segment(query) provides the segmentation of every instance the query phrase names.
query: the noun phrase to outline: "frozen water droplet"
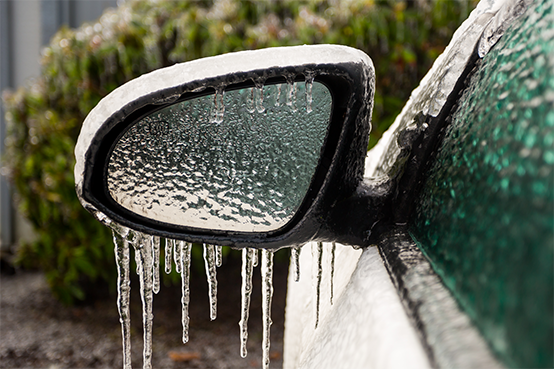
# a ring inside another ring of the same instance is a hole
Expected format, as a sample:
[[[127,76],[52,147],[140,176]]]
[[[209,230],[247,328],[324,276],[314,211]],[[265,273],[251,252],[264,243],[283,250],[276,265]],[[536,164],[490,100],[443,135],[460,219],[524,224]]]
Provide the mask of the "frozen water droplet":
[[[160,289],[160,277],[159,270],[160,248],[160,238],[156,236],[151,236],[151,240],[153,256],[153,291],[156,295]]]
[[[306,90],[305,88],[306,102],[306,112],[311,114],[312,110],[312,105],[313,99],[312,90],[314,77],[312,73],[307,73],[305,77],[305,82]]]
[[[249,311],[252,288],[253,262],[255,250],[247,248],[243,248],[242,251],[242,269],[241,274],[242,278],[241,293],[241,319],[239,323],[240,331],[241,346],[240,351],[241,357],[245,358],[247,355],[247,350],[246,346],[248,337],[248,332],[247,328],[249,316]]]
[[[184,242],[180,244],[181,250],[181,257],[180,261],[181,267],[182,273],[181,271],[182,294],[181,302],[182,306],[182,322],[183,332],[182,339],[183,343],[187,343],[189,339],[189,323],[190,321],[188,312],[189,308],[190,294],[190,290],[189,286],[190,282],[190,268],[191,254],[192,244]]]
[[[315,290],[315,304],[314,302],[315,312],[314,314],[315,318],[315,328],[317,328],[319,321],[320,294],[321,287],[322,273],[322,264],[323,244],[321,241],[316,243],[312,243],[312,264],[316,268],[313,278],[313,282]]]
[[[172,269],[172,261],[173,245],[174,241],[170,239],[165,239],[165,270],[166,274],[170,274]]]
[[[152,247],[148,236],[137,232],[136,240],[133,245],[135,250],[135,257],[140,284],[140,288],[142,304],[143,328],[143,369],[152,369],[151,361],[152,353],[152,323],[153,315],[152,311],[153,301],[153,296],[152,273],[153,269],[152,260]]]
[[[217,267],[221,267],[222,265],[222,246],[215,246],[215,262]]]
[[[257,249],[253,249],[253,267],[257,267],[258,265],[258,251]]]
[[[212,123],[218,123],[218,124],[223,122],[225,109],[224,102],[223,97],[224,99],[224,89],[222,88],[217,88],[214,95],[213,110],[211,115],[212,117]]]
[[[115,231],[113,231],[113,239],[114,243],[116,264],[118,273],[117,284],[117,293],[118,291],[117,303],[122,332],[123,360],[123,369],[131,369],[131,349],[130,302],[130,254],[128,242],[125,236],[120,235]]]
[[[214,245],[204,244],[204,256],[205,266],[208,283],[208,289],[210,305],[210,316],[211,320],[215,320],[217,315],[217,282],[216,273],[215,254]]]
[[[262,357],[262,364],[264,369],[268,369],[270,361],[269,357],[270,345],[270,328],[272,323],[271,316],[271,306],[273,291],[273,287],[272,283],[273,277],[273,251],[264,249],[262,251],[261,271],[262,277],[262,308],[263,330],[262,348],[263,352]]]
[[[331,248],[330,275],[330,302],[331,306],[333,303],[334,283],[334,272],[335,262],[336,244],[337,243],[333,242]]]
[[[291,249],[291,260],[293,268],[294,278],[294,282],[298,282],[300,278],[300,263],[299,261],[301,249],[300,245]]]
[[[172,242],[174,254],[173,257],[175,264],[175,268],[176,272],[180,274],[181,272],[181,266],[180,262],[181,258],[181,243],[184,241],[171,240]]]

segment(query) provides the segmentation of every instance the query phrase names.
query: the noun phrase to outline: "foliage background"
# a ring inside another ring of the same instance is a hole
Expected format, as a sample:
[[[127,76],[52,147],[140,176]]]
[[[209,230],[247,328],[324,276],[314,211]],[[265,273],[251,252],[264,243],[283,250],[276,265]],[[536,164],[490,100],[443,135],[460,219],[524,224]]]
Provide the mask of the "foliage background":
[[[16,200],[20,210],[30,221],[38,236],[35,243],[18,245],[18,261],[25,266],[41,267],[54,294],[66,304],[85,299],[100,284],[110,283],[113,287],[116,276],[111,233],[80,206],[74,190],[73,166],[75,161],[73,151],[84,118],[102,97],[121,84],[151,70],[194,59],[234,51],[285,45],[329,43],[348,45],[365,51],[373,60],[376,70],[377,81],[370,146],[374,144],[398,113],[412,91],[448,42],[459,24],[467,17],[475,2],[471,0],[430,0],[408,1],[386,0],[321,0],[308,2],[293,0],[272,1],[204,0],[183,2],[160,0],[156,1],[128,1],[115,10],[108,10],[96,23],[86,24],[75,30],[62,27],[43,51],[41,77],[24,88],[3,94],[8,126],[6,165],[17,192]]]

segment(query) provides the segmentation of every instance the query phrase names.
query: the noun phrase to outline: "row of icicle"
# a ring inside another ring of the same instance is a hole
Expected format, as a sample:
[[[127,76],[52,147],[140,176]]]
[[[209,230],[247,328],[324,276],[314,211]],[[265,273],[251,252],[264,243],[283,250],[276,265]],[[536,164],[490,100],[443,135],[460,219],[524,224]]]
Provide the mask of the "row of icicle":
[[[253,114],[256,110],[259,114],[265,112],[264,101],[264,84],[260,81],[255,81],[255,87],[251,89],[250,93],[247,97],[246,106],[248,112]],[[223,99],[224,95],[224,87],[219,87],[215,91],[211,116],[212,123],[222,123],[224,118],[225,108]],[[297,112],[297,86],[292,75],[286,78],[287,81],[286,104],[293,112]],[[312,73],[307,73],[305,79],[306,113],[310,113],[313,111],[312,106],[313,99],[312,92],[314,77]],[[277,84],[277,93],[275,99],[275,107],[280,106],[281,84]]]
[[[134,253],[140,284],[140,291],[142,303],[143,329],[143,369],[150,369],[152,356],[152,320],[153,294],[158,294],[160,287],[160,277],[159,268],[161,241],[160,237],[140,233],[121,226],[112,225],[118,276],[118,296],[117,303],[122,330],[123,352],[123,369],[131,369],[130,308],[130,243],[134,249]],[[185,344],[189,339],[189,316],[188,312],[190,291],[189,286],[192,244],[180,240],[165,239],[165,273],[171,273],[173,260],[177,274],[181,274],[182,292],[182,323],[183,331],[182,340]],[[262,345],[262,363],[264,369],[269,368],[270,330],[271,322],[271,304],[273,292],[273,250],[261,249],[262,301],[263,332]],[[253,268],[258,265],[258,249],[244,248],[242,254],[241,318],[239,323],[241,344],[240,353],[243,358],[247,355],[246,345],[248,337],[247,328],[252,287]],[[203,248],[209,295],[211,321],[217,318],[217,289],[216,268],[222,265],[222,247],[204,244]],[[319,322],[320,293],[322,273],[322,261],[323,243],[314,243],[312,249],[312,255],[317,271],[314,276],[315,295],[315,328]],[[292,270],[295,282],[300,280],[299,258],[301,247],[293,247],[291,251]],[[333,281],[335,250],[334,242],[331,249],[331,305],[333,298]]]

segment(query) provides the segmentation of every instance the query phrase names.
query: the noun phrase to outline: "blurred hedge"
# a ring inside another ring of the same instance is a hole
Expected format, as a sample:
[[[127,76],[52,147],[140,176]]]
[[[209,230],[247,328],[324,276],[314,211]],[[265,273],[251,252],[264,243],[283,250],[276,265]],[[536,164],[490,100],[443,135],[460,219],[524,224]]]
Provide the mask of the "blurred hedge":
[[[475,4],[470,0],[419,1],[325,0],[305,2],[297,1],[237,1],[162,1],[128,1],[115,10],[107,10],[97,23],[86,24],[75,30],[62,28],[43,52],[41,77],[23,89],[4,93],[8,131],[6,162],[10,177],[15,185],[19,207],[35,228],[39,239],[35,243],[20,245],[18,250],[19,260],[25,265],[38,266],[43,269],[55,295],[66,303],[85,298],[92,283],[105,282],[114,283],[115,272],[111,234],[81,207],[75,195],[73,172],[74,161],[73,150],[83,119],[102,97],[121,84],[148,71],[192,59],[234,51],[285,45],[332,43],[348,45],[364,50],[372,58],[376,68],[377,83],[371,145],[390,124],[422,77],[450,39],[453,32],[466,17]]]

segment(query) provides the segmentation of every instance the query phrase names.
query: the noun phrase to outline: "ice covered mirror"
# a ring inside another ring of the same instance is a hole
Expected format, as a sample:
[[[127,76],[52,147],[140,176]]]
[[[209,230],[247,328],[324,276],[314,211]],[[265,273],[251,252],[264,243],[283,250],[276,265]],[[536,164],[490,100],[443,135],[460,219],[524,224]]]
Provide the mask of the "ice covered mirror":
[[[125,130],[114,144],[107,163],[107,186],[110,197],[127,211],[145,218],[173,225],[225,231],[261,232],[277,230],[289,222],[300,206],[311,184],[329,128],[332,104],[331,93],[322,82],[307,81],[262,85],[212,93],[170,104],[139,119]]]
[[[300,245],[310,241],[336,241],[362,246],[367,244],[367,231],[375,222],[374,215],[365,216],[368,205],[378,209],[382,202],[362,180],[365,154],[369,135],[374,86],[374,70],[370,58],[360,50],[334,45],[313,45],[240,52],[193,61],[158,70],[128,82],[105,97],[87,116],[76,146],[76,191],[83,206],[105,224],[113,228],[118,277],[118,305],[122,327],[124,368],[130,368],[130,250],[134,249],[143,307],[143,368],[151,368],[152,346],[152,301],[160,286],[160,261],[162,252],[167,273],[174,267],[182,280],[182,309],[183,343],[188,341],[188,316],[191,243],[203,243],[210,304],[209,314],[212,321],[217,315],[217,290],[216,267],[221,264],[221,245],[242,248],[241,318],[240,322],[241,356],[245,357],[252,276],[260,248],[260,267],[262,276],[263,350],[263,368],[269,367],[273,257],[273,251],[282,247]]]
[[[370,58],[359,50],[337,45],[305,45],[234,53],[192,61],[157,70],[124,84],[105,97],[87,116],[77,143],[75,173],[77,193],[83,206],[100,219],[108,219],[128,228],[142,233],[190,242],[273,249],[315,241],[335,241],[362,246],[367,244],[367,231],[376,220],[348,210],[366,190],[362,181],[374,90],[374,70]],[[375,206],[376,202],[366,196],[357,211],[365,212],[367,206]],[[343,226],[345,222],[356,225],[356,231]],[[355,221],[346,221],[343,215],[346,211]]]

